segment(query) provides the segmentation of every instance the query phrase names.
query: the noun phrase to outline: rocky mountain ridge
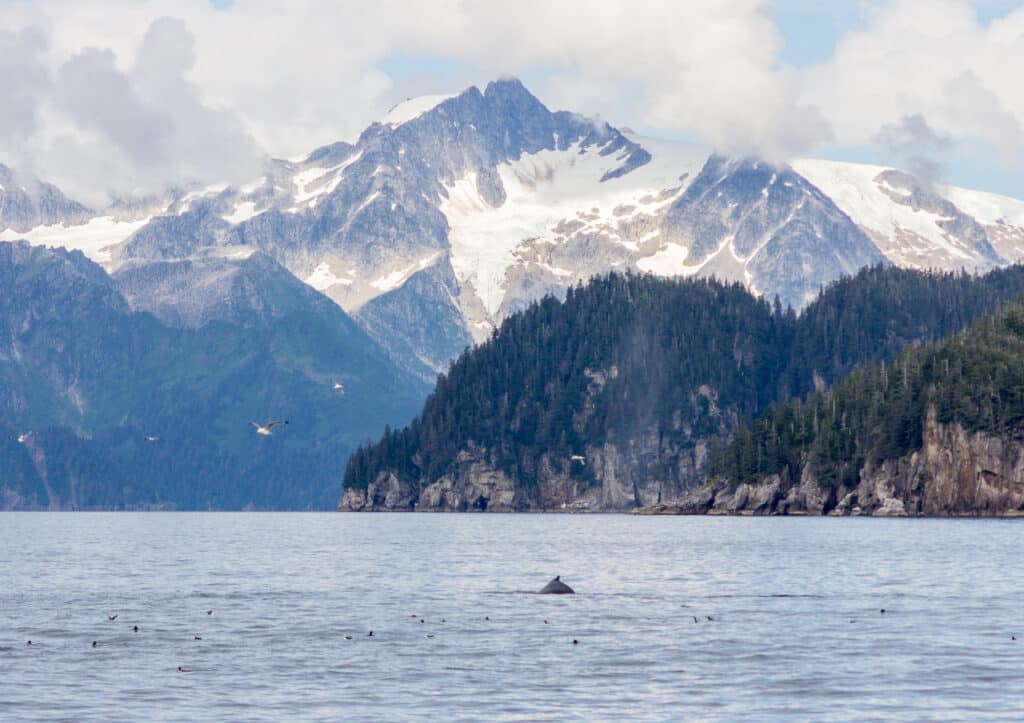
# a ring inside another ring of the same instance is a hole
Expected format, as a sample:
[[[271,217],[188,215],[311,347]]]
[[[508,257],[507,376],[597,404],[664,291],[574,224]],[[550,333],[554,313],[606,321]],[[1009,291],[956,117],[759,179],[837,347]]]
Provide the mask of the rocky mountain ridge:
[[[696,146],[642,138],[569,112],[548,110],[515,79],[504,79],[453,95],[406,101],[354,140],[321,147],[299,161],[270,161],[263,176],[242,187],[213,186],[172,194],[154,214],[152,204],[97,212],[83,224],[64,226],[48,216],[29,228],[20,220],[0,236],[81,249],[108,269],[202,257],[263,252],[346,310],[404,366],[428,381],[467,346],[484,340],[502,319],[546,294],[564,295],[567,287],[611,270],[633,270],[671,277],[700,275],[738,281],[755,292],[801,309],[828,282],[879,260],[905,267],[982,271],[1024,258],[1024,202],[966,190],[925,185],[895,169],[810,160],[779,167],[754,159],[727,159]],[[193,304],[165,286],[161,307]],[[197,277],[195,294],[208,287]],[[438,333],[423,334],[424,324]]]

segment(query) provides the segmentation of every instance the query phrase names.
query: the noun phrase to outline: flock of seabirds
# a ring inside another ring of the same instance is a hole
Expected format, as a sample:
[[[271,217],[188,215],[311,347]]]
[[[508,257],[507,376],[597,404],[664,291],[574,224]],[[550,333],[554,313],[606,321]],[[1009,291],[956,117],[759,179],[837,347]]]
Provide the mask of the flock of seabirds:
[[[274,427],[288,424],[288,420],[272,420],[261,424],[252,420],[248,423],[255,429],[255,433],[262,436],[271,436]],[[29,430],[13,436],[16,441],[21,444],[27,444],[33,432]],[[344,385],[336,379],[332,379],[332,390],[339,394],[344,395],[345,391]],[[145,435],[143,438],[146,443],[155,443],[160,441],[160,437],[155,435]]]
[[[560,574],[555,577],[536,594],[575,594],[574,589],[560,580]],[[178,666],[177,673],[189,673],[196,672],[196,669]],[[114,622],[119,618],[119,613],[107,614],[107,622]],[[92,640],[90,647],[94,649],[100,647],[99,640]],[[434,639],[435,633],[424,633],[424,639]],[[140,630],[138,625],[133,625],[132,629],[133,633],[138,634]],[[374,638],[375,634],[373,630],[369,630],[365,637]],[[206,611],[206,616],[211,617],[216,613],[211,609]],[[346,640],[353,640],[353,636],[347,633],[342,636]],[[193,635],[194,641],[202,641],[202,635]],[[29,647],[33,646],[33,642],[30,638],[25,644]],[[572,639],[572,645],[579,645],[578,639]],[[420,618],[419,623],[425,623],[425,618]],[[409,617],[416,618],[420,616],[414,614]],[[545,619],[543,624],[549,624],[549,620]],[[707,620],[712,621],[712,616],[707,616]],[[694,622],[698,622],[698,618],[694,616]],[[447,621],[442,617],[441,624]],[[484,620],[490,621],[489,615]]]
[[[575,590],[560,579],[560,575],[559,574],[535,594],[552,594],[556,595],[569,594],[575,594]],[[181,666],[177,666],[177,673],[188,673],[197,672],[197,669]],[[118,620],[118,613],[106,615],[109,623]],[[705,614],[704,619],[708,622],[715,622],[715,617]],[[429,640],[435,637],[434,633],[426,632],[423,637]],[[92,640],[91,648],[97,648],[101,645],[98,640]],[[343,639],[349,641],[353,640],[353,635],[347,633],[343,635]],[[419,623],[425,623],[425,619],[413,613],[410,618],[419,618]],[[691,614],[694,624],[701,623],[701,618]],[[365,637],[370,638],[376,637],[373,630],[369,630]],[[206,611],[206,616],[211,617],[216,613],[211,609]],[[136,634],[140,632],[138,625],[133,625],[132,631]],[[197,641],[202,641],[202,636],[194,634],[193,639]],[[579,640],[574,638],[570,643],[575,646],[579,644]],[[32,646],[34,641],[28,640],[25,645]],[[878,612],[883,615],[887,612],[883,608]],[[546,626],[550,622],[544,618],[543,622]],[[440,623],[446,623],[445,618],[441,618]],[[486,615],[485,620],[490,622],[490,617]],[[1011,640],[1016,641],[1016,636],[1012,635]],[[690,607],[685,604],[681,607]],[[852,624],[856,620],[850,620]]]

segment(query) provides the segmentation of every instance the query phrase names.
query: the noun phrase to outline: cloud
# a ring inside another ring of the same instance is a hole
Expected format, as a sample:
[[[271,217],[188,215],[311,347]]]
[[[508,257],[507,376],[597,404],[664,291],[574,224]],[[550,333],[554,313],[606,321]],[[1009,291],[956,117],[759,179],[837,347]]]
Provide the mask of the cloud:
[[[265,154],[294,158],[321,144],[354,137],[398,98],[421,92],[446,92],[508,74],[520,76],[547,105],[601,116],[612,123],[704,138],[725,152],[762,154],[780,159],[842,146],[870,147],[880,133],[918,115],[938,137],[948,137],[961,150],[988,143],[1010,167],[1024,163],[1024,87],[1015,76],[1024,59],[1024,8],[982,24],[967,0],[898,0],[863,4],[862,23],[841,35],[831,59],[809,68],[792,68],[782,63],[784,44],[771,0],[718,0],[711,2],[588,0],[519,0],[513,5],[443,0],[428,3],[292,0],[285,11],[277,0],[237,0],[222,10],[207,0],[52,0],[0,5],[0,80],[10,98],[9,112],[0,115],[0,160],[22,161],[45,178],[92,195],[148,192],[187,178],[228,182],[256,172]],[[444,67],[444,73],[390,75],[396,56]]]
[[[50,79],[41,58],[46,48],[45,36],[38,28],[27,28],[17,32],[0,31],[0,78],[3,82],[4,94],[3,108],[0,112],[0,145],[13,146],[22,143],[30,136],[36,127],[38,106],[42,97],[47,93]]]
[[[872,140],[888,157],[899,159],[906,170],[924,183],[930,186],[941,178],[943,167],[941,156],[950,150],[953,145],[949,137],[937,133],[921,114],[904,115],[897,123],[888,124],[882,127]]]
[[[1024,85],[1019,82],[1019,68],[1024,66],[1024,7],[982,26],[971,4],[963,0],[900,0],[868,7],[863,26],[849,31],[842,37],[829,61],[801,72],[801,100],[820,109],[841,144],[868,145],[887,128],[897,128],[909,118],[920,118],[937,137],[944,137],[966,148],[977,142],[994,146],[1007,166],[1024,167]]]
[[[0,124],[0,136],[16,168],[56,182],[73,195],[97,206],[117,197],[146,195],[195,182],[244,182],[258,176],[267,155],[231,110],[216,108],[203,99],[200,89],[185,78],[195,62],[194,38],[180,19],[158,18],[147,27],[130,65],[124,68],[117,54],[109,48],[86,47],[49,69],[39,60],[39,48],[44,47],[44,31],[34,26],[16,35],[0,36],[0,47],[14,45],[13,52],[0,55],[0,69],[13,80],[21,80],[12,110]]]

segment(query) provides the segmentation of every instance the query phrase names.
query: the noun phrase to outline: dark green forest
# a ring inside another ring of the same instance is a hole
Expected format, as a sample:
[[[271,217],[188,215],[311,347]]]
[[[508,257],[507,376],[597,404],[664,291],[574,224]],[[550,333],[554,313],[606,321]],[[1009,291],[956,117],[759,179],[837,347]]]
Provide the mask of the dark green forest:
[[[856,485],[865,464],[898,459],[920,448],[927,414],[933,408],[940,424],[958,423],[971,432],[984,431],[1003,436],[1024,433],[1024,305],[1017,301],[996,314],[975,322],[969,329],[940,342],[911,347],[891,362],[876,363],[854,371],[827,392],[774,406],[754,422],[742,424],[729,444],[712,452],[709,475],[738,483],[756,483],[775,473],[798,479],[804,465],[810,464],[821,486]]]
[[[451,470],[461,450],[482,449],[487,460],[525,485],[533,484],[543,457],[568,460],[594,444],[628,445],[642,435],[656,436],[659,449],[688,449],[698,442],[729,435],[741,421],[754,418],[772,405],[801,398],[835,383],[861,363],[890,362],[906,346],[941,339],[1024,293],[1024,268],[1016,266],[983,275],[915,272],[888,267],[869,268],[829,286],[800,314],[754,297],[740,285],[707,280],[670,280],[638,275],[606,275],[569,291],[564,303],[549,297],[508,318],[487,342],[463,354],[439,380],[418,417],[406,429],[388,430],[380,441],[360,447],[349,460],[343,486],[362,490],[384,470],[405,480],[428,484]],[[678,460],[669,455],[650,461],[649,474],[672,476]],[[592,473],[586,464],[566,464],[566,472],[586,481]]]

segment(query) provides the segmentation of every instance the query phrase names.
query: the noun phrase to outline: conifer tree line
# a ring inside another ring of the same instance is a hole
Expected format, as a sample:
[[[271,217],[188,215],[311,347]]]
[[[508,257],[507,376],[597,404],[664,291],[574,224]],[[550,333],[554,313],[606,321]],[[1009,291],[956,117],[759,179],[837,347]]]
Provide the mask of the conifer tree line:
[[[961,273],[926,273],[877,266],[831,284],[801,314],[753,296],[742,286],[709,279],[667,279],[635,274],[609,274],[568,290],[564,302],[548,297],[509,317],[485,344],[465,351],[439,379],[419,416],[404,430],[387,429],[381,440],[361,446],[349,459],[343,486],[362,490],[382,472],[392,472],[404,480],[428,484],[451,471],[461,452],[473,451],[526,486],[534,482],[543,459],[565,460],[564,471],[585,481],[593,474],[588,465],[568,463],[589,446],[627,445],[644,435],[656,437],[659,449],[690,449],[700,440],[724,439],[745,420],[826,387],[865,363],[890,363],[908,345],[933,341],[955,332],[1024,293],[1024,267],[1015,266],[978,276]],[[721,475],[742,471],[747,480],[771,466],[742,453],[742,470],[724,466],[739,453],[718,443],[713,468]],[[652,461],[651,474],[671,474],[678,461],[669,455]]]
[[[874,363],[854,371],[828,391],[774,406],[753,422],[742,424],[728,446],[720,447],[711,455],[709,475],[738,483],[758,483],[769,475],[780,474],[796,480],[808,463],[821,486],[856,485],[863,466],[898,459],[922,447],[925,418],[932,411],[940,424],[958,423],[969,432],[983,431],[1002,436],[1024,433],[1024,303],[1014,302],[993,316],[984,316],[967,330],[942,341],[910,348],[891,362]]]

